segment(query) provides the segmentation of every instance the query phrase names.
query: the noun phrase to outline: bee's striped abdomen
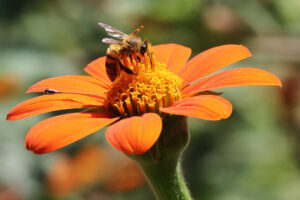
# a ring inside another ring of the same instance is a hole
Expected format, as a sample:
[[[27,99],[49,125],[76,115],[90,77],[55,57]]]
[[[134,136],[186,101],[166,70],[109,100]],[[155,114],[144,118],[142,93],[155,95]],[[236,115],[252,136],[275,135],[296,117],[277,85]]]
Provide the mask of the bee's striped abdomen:
[[[119,74],[118,65],[117,67],[118,63],[118,59],[116,58],[114,58],[107,54],[106,57],[106,61],[105,65],[106,69],[106,72],[110,80],[113,82]]]

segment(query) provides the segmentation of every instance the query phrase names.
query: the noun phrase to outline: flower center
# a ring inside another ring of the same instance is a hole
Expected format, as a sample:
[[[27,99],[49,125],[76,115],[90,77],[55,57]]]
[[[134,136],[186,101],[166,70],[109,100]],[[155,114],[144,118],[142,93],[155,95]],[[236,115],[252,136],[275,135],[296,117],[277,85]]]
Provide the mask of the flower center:
[[[114,113],[125,117],[137,115],[141,115],[147,112],[154,112],[159,113],[159,107],[167,107],[179,100],[182,99],[181,91],[182,87],[182,79],[172,72],[167,69],[165,64],[157,63],[152,68],[150,64],[141,63],[133,61],[129,68],[133,70],[135,74],[128,74],[122,70],[120,74],[113,83],[111,89],[106,93],[107,97],[104,103],[107,110]]]

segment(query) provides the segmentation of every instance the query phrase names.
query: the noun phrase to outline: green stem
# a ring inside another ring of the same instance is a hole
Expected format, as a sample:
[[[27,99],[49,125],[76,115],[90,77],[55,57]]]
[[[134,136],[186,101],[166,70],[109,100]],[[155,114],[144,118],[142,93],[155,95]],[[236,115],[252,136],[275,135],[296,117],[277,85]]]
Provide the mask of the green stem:
[[[191,200],[191,198],[188,190],[186,186],[182,175],[181,168],[179,163],[176,165],[172,165],[152,164],[142,163],[144,164],[139,164],[142,169],[157,199],[162,200]]]
[[[130,155],[131,158],[136,161],[144,173],[150,185],[158,200],[190,200],[192,199],[186,186],[182,175],[180,163],[182,153],[187,145],[189,140],[189,136],[186,117],[170,115],[163,117],[163,128],[160,137],[154,146],[146,153],[142,155]]]

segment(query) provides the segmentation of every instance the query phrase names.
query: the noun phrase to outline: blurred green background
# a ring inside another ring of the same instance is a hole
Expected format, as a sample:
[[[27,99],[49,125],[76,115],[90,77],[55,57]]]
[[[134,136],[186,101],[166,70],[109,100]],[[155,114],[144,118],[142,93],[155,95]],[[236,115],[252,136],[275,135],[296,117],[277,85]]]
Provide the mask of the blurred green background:
[[[145,27],[141,33],[142,38],[146,38],[154,44],[175,43],[191,47],[193,51],[193,56],[204,50],[214,46],[233,43],[246,45],[254,56],[229,67],[254,67],[264,69],[278,75],[283,83],[283,88],[257,86],[222,89],[224,96],[232,102],[234,109],[232,115],[229,119],[217,122],[211,122],[195,119],[188,119],[191,132],[191,142],[184,155],[183,162],[184,173],[194,199],[225,200],[300,200],[300,194],[300,45],[300,0],[126,0],[53,0],[49,1],[27,0],[14,1],[8,0],[0,0],[0,200],[35,200],[68,199],[89,200],[98,199],[127,200],[154,199],[152,192],[136,170],[122,154],[109,147],[101,131],[58,151],[44,155],[35,155],[24,148],[24,139],[27,131],[37,122],[52,115],[52,113],[13,122],[5,121],[6,113],[17,104],[34,95],[25,93],[26,89],[36,82],[44,78],[69,74],[84,74],[83,68],[94,59],[105,55],[107,45],[100,42],[107,35],[96,23],[102,22],[116,27],[128,34],[141,25]],[[97,148],[89,153],[85,149],[87,144],[101,146],[102,150],[98,152]],[[121,169],[115,169],[120,164],[127,165]],[[88,172],[94,179],[85,177]],[[108,163],[114,166],[107,168]]]

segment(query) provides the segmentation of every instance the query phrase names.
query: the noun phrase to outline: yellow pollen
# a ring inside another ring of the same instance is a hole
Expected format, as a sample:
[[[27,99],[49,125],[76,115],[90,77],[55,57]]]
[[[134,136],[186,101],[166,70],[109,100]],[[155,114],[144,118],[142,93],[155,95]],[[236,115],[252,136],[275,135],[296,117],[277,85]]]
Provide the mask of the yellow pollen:
[[[137,115],[141,115],[147,112],[154,112],[159,113],[159,107],[167,107],[179,100],[182,99],[181,91],[182,87],[182,79],[172,72],[167,69],[165,64],[157,63],[152,68],[150,62],[146,64],[138,62],[132,62],[132,66],[127,67],[134,70],[134,74],[128,74],[122,70],[120,74],[112,84],[111,89],[106,93],[107,98],[104,104],[107,110],[114,113],[125,117]]]

